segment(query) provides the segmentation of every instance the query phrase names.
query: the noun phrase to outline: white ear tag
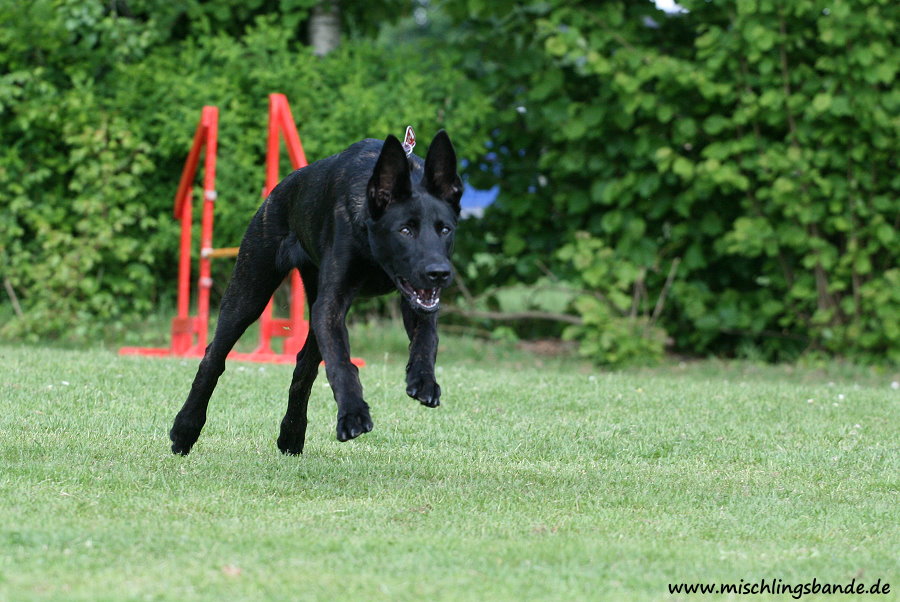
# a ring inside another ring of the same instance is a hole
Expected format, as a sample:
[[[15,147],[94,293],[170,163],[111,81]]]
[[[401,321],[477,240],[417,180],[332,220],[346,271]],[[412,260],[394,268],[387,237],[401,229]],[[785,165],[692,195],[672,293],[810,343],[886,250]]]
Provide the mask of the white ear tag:
[[[406,128],[405,138],[402,144],[402,146],[408,158],[412,153],[416,143],[415,133],[411,125]]]

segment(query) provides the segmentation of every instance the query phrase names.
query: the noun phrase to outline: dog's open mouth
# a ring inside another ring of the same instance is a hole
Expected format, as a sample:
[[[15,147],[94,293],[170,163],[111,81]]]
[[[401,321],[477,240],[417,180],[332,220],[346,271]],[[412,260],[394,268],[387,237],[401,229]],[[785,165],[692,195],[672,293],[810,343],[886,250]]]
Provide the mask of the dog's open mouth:
[[[397,277],[397,285],[399,289],[407,298],[413,306],[426,311],[435,311],[439,306],[440,296],[440,288],[422,289],[415,288],[407,280]]]

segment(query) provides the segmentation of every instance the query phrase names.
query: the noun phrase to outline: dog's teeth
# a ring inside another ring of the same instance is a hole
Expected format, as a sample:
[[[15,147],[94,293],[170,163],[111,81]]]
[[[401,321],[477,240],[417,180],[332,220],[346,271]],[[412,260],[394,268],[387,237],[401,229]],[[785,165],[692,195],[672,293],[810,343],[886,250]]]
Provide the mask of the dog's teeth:
[[[429,310],[435,308],[439,303],[440,288],[426,289],[420,289],[410,286],[409,288],[412,299],[415,303],[424,308]]]

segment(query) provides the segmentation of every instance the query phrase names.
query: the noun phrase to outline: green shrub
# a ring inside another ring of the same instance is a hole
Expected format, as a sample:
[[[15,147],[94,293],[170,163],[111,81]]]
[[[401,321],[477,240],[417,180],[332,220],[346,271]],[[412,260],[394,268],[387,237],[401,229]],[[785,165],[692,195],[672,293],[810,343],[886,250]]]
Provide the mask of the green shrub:
[[[215,245],[235,246],[262,198],[268,93],[286,93],[309,161],[333,154],[359,138],[401,134],[412,123],[422,140],[421,151],[439,127],[452,131],[460,155],[472,153],[486,136],[482,125],[488,102],[478,88],[442,54],[424,56],[411,44],[382,45],[368,38],[350,38],[335,52],[322,59],[297,42],[296,2],[283,2],[280,10],[268,13],[260,2],[175,7],[169,3],[140,2],[108,4],[38,0],[25,4],[0,6],[0,72],[0,129],[5,144],[0,154],[0,189],[11,210],[0,213],[0,266],[23,305],[24,316],[0,325],[3,336],[33,338],[44,336],[84,339],[93,335],[103,321],[132,320],[159,304],[171,305],[177,268],[178,224],[171,218],[174,192],[203,104],[218,105],[220,113]],[[230,273],[230,261],[214,262],[214,304]],[[285,155],[281,173],[291,170]]]
[[[567,331],[591,355],[608,362],[658,353],[665,339],[679,352],[791,359],[805,352],[900,362],[900,175],[896,162],[896,134],[900,126],[900,89],[893,85],[900,58],[896,40],[900,5],[886,0],[837,0],[824,7],[810,0],[709,2],[684,0],[685,14],[665,15],[650,2],[529,1],[428,4],[429,24],[381,26],[409,8],[394,0],[344,14],[351,34],[337,52],[319,59],[297,40],[311,0],[195,2],[38,0],[0,4],[0,194],[0,261],[3,276],[21,298],[25,316],[0,326],[4,336],[86,336],[98,321],[132,319],[153,306],[172,302],[178,225],[170,217],[174,190],[202,104],[221,108],[216,245],[234,246],[261,198],[267,93],[287,93],[309,158],[321,158],[362,137],[399,133],[411,122],[426,141],[440,126],[450,130],[473,184],[501,184],[502,195],[483,220],[466,224],[459,250],[474,296],[497,304],[550,302],[521,292],[523,287],[552,277],[593,294],[573,305],[584,323]],[[636,297],[668,293],[665,305],[632,312],[629,303],[596,303],[597,295]],[[227,279],[230,263],[215,263],[216,292]],[[536,331],[560,334],[563,328],[544,324]],[[677,277],[668,284],[669,266],[678,261]]]
[[[666,332],[656,324],[664,305],[668,287],[664,287],[652,301],[646,287],[646,275],[654,266],[637,266],[618,259],[614,250],[608,247],[599,239],[584,232],[578,232],[574,241],[562,247],[557,257],[570,265],[578,276],[577,284],[590,294],[581,294],[572,304],[582,319],[582,324],[568,326],[564,332],[564,338],[579,341],[581,354],[603,364],[613,365],[657,360],[663,356],[667,337]],[[673,278],[677,268],[677,261],[668,272]]]
[[[900,262],[900,172],[896,164],[896,133],[900,124],[900,89],[892,85],[900,59],[896,40],[900,5],[885,0],[839,1],[824,7],[808,0],[712,2],[693,0],[680,3],[690,12],[669,16],[646,3],[551,2],[520,4],[476,2],[453,10],[475,41],[490,34],[500,47],[482,62],[468,61],[473,71],[495,91],[498,123],[483,178],[500,169],[503,180],[501,196],[484,225],[501,242],[494,249],[518,257],[514,272],[498,272],[497,277],[533,280],[541,276],[540,265],[583,230],[603,241],[604,256],[591,265],[655,267],[680,258],[679,276],[659,321],[679,350],[692,353],[734,354],[750,349],[768,359],[792,358],[803,352],[821,352],[871,360],[900,360],[900,311],[897,266]],[[648,290],[661,290],[666,272],[646,271]],[[548,266],[571,280],[564,261]],[[617,286],[614,281],[601,281],[599,290]]]

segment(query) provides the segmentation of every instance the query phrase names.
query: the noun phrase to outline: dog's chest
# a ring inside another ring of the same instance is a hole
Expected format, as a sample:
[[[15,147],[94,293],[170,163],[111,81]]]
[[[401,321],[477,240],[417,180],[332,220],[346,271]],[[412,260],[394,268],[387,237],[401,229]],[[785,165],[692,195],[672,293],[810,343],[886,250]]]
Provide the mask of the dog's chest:
[[[365,266],[360,266],[359,281],[361,284],[360,291],[360,295],[368,297],[383,295],[397,289],[387,274],[378,266],[374,264],[369,264]]]

